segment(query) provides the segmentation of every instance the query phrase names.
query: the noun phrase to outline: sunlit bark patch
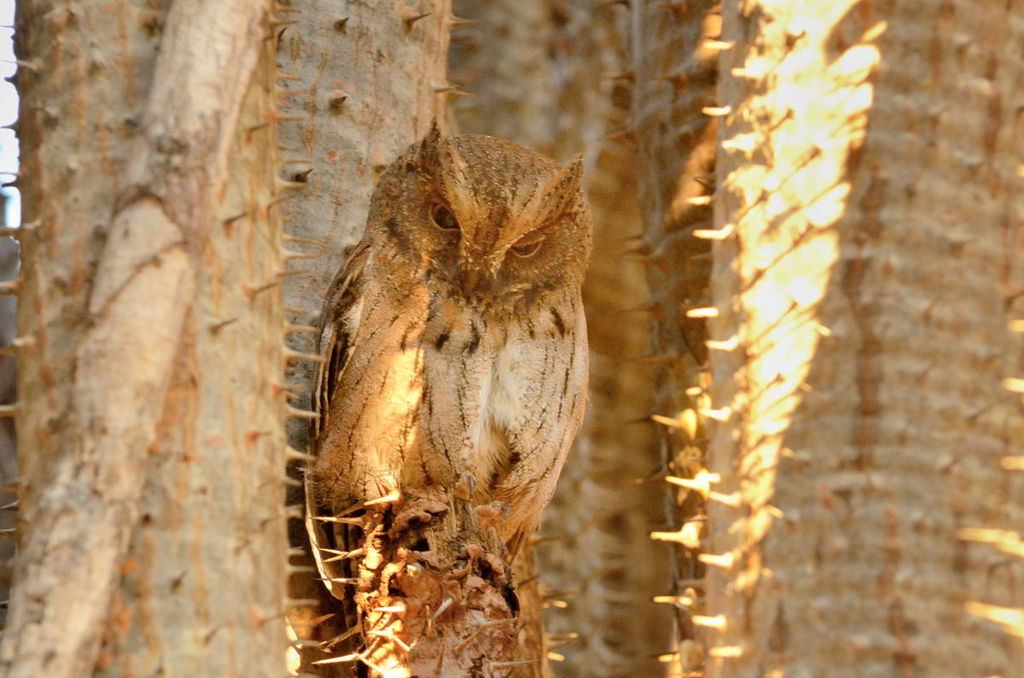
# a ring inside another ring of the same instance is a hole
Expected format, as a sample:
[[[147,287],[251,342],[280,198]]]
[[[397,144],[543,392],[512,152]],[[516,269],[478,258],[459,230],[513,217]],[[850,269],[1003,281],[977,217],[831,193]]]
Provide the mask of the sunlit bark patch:
[[[735,6],[725,12],[723,41],[736,43],[721,54],[720,106],[711,112],[722,117],[719,185],[712,285],[717,316],[710,319],[712,331],[713,407],[708,410],[718,422],[712,439],[710,467],[719,479],[709,496],[712,533],[710,552],[701,558],[709,565],[708,619],[717,623],[705,623],[709,675],[740,675],[722,667],[743,665],[751,638],[745,628],[746,603],[764,577],[772,575],[763,561],[759,545],[782,515],[772,504],[776,470],[791,417],[804,396],[809,367],[826,328],[815,312],[827,289],[839,256],[839,234],[834,225],[844,213],[851,188],[846,179],[849,158],[863,142],[872,94],[871,76],[881,56],[872,42],[885,28],[879,25],[835,59],[829,52],[830,32],[855,3],[763,2]]]
[[[1020,480],[1009,472],[1024,440],[1019,402],[1020,342],[1010,334],[1021,314],[1020,206],[1024,188],[1016,175],[1022,151],[1019,116],[1022,60],[1001,47],[1021,39],[1020,8],[950,0],[937,11],[927,2],[897,3],[746,2],[726,5],[722,89],[715,107],[724,108],[717,226],[734,232],[715,243],[714,399],[710,409],[724,415],[713,439],[710,470],[722,476],[714,490],[743,498],[734,509],[713,501],[711,552],[721,566],[710,570],[705,618],[726,620],[707,630],[711,676],[898,675],[1010,675],[1020,664],[1011,638],[1019,618],[1022,560],[1011,556],[1023,517],[1019,504]]]

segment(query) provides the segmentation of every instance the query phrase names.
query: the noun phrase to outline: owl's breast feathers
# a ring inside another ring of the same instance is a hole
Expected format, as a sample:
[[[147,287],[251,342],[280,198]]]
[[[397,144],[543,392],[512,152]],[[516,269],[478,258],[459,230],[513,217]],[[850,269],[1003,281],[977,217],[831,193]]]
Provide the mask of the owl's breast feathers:
[[[504,502],[509,506],[497,528],[504,539],[531,527],[549,499],[585,407],[587,371],[586,330],[579,290],[567,289],[543,295],[521,313],[491,313],[423,285],[414,271],[397,268],[387,256],[373,254],[365,244],[356,250],[329,296],[320,349],[325,361],[317,376],[315,400],[321,414],[315,442],[319,454],[309,481],[314,500],[335,512],[401,488],[441,484],[449,487],[472,476],[474,503]]]

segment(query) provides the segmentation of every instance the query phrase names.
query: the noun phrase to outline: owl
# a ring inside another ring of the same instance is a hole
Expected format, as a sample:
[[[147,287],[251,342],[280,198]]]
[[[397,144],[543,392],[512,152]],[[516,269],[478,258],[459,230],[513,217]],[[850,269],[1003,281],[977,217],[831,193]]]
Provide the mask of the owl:
[[[513,550],[534,527],[552,492],[585,409],[588,367],[587,333],[580,291],[591,247],[591,223],[581,186],[581,159],[564,168],[515,143],[483,135],[443,136],[435,125],[427,136],[404,153],[383,173],[373,194],[365,234],[330,288],[324,309],[319,349],[323,362],[317,374],[314,399],[319,414],[312,437],[316,459],[307,473],[308,502],[319,515],[340,515],[359,504],[405,489],[438,486],[451,489],[475,506],[500,506],[497,534]]]

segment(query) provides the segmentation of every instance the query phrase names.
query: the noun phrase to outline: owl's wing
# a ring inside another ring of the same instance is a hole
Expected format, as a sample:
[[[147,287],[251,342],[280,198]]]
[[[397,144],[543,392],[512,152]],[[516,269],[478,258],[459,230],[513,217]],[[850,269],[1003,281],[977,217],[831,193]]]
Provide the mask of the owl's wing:
[[[323,361],[317,369],[312,400],[314,409],[319,415],[312,423],[311,437],[315,453],[318,446],[318,439],[329,425],[330,401],[335,397],[340,378],[348,360],[352,339],[358,327],[361,303],[360,279],[368,257],[368,242],[362,241],[352,251],[345,265],[333,282],[328,292],[322,317],[322,327],[318,349]],[[327,589],[337,598],[344,600],[344,584],[331,580],[347,578],[347,559],[339,559],[339,552],[348,550],[350,541],[346,524],[335,522],[328,507],[318,506],[310,490],[308,476],[306,486],[306,526],[315,563]]]
[[[368,257],[369,243],[364,241],[359,243],[351,253],[344,267],[333,281],[327,295],[322,317],[322,327],[317,350],[324,361],[317,369],[313,395],[313,406],[319,417],[313,420],[311,440],[315,442],[328,425],[329,403],[339,382],[341,374],[347,361],[351,339],[357,327],[361,297],[359,293],[359,280]]]

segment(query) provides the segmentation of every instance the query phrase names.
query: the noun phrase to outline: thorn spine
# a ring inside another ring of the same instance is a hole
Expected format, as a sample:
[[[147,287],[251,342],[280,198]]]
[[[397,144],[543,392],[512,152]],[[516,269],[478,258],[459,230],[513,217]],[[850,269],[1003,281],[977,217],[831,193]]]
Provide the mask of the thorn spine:
[[[287,417],[290,417],[302,419],[318,419],[320,415],[316,412],[296,408],[290,405],[286,405],[286,409]]]
[[[710,616],[702,615],[692,615],[690,618],[695,625],[715,629],[719,631],[725,630],[727,623],[726,617],[723,615]]]
[[[310,463],[315,462],[317,458],[316,456],[302,452],[290,446],[286,446],[286,458],[293,459]]]
[[[241,288],[242,292],[251,300],[259,294],[263,292],[278,286],[280,282],[275,280],[255,287],[242,283]]]
[[[718,309],[715,307],[700,307],[687,310],[685,314],[687,318],[713,318],[718,317],[719,313]]]
[[[731,236],[735,230],[735,226],[732,224],[728,224],[718,229],[697,229],[693,231],[693,236],[700,239],[713,240],[724,240]]]
[[[725,105],[727,106],[714,106],[702,108],[702,113],[710,117],[723,117],[729,115],[732,110],[731,106]]]
[[[433,12],[427,12],[412,14],[403,17],[403,22],[406,32],[410,31],[417,22],[431,15]]]
[[[735,554],[731,552],[721,554],[716,554],[704,553],[698,554],[698,560],[708,565],[728,570],[732,568],[735,563]]]
[[[283,354],[287,360],[306,360],[320,364],[326,363],[326,359],[322,356],[318,354],[307,353],[296,350],[284,345],[283,350]]]
[[[236,316],[210,325],[207,327],[208,331],[212,334],[216,334],[222,329],[238,321],[240,319]]]

